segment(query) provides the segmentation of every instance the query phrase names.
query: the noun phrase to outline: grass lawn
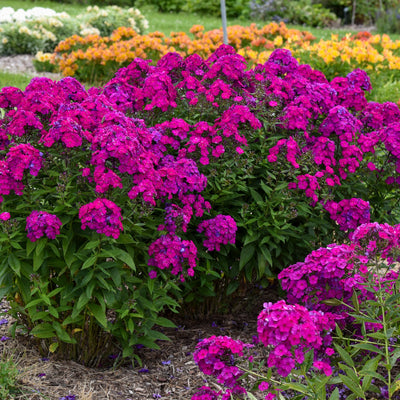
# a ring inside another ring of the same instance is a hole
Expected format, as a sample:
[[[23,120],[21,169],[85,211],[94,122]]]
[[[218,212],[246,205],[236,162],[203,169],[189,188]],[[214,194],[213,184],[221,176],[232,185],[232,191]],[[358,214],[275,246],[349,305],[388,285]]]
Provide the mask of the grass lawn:
[[[29,83],[32,78],[31,76],[16,74],[5,72],[0,72],[0,88],[7,86],[11,86],[21,88],[19,89],[24,89]]]

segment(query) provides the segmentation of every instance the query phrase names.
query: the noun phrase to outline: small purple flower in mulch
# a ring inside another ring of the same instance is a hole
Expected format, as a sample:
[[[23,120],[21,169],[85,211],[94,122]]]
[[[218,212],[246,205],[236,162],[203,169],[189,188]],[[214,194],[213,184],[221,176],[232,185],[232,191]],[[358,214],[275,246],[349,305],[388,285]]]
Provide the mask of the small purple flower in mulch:
[[[154,393],[153,396],[153,398],[161,398],[162,396],[158,393]]]
[[[216,322],[212,322],[212,326],[211,324],[212,327],[217,327],[217,323]]]
[[[50,360],[48,359],[50,358],[44,357],[40,359],[42,360],[41,361],[45,362]]]
[[[3,335],[0,339],[0,342],[4,342],[10,339],[10,337],[4,336]]]
[[[150,371],[146,368],[141,368],[141,369],[137,371],[140,373],[147,373]]]
[[[252,339],[253,344],[258,344],[260,341],[258,336],[254,335],[253,334]]]
[[[169,360],[165,361],[162,361],[162,364],[164,365],[168,365],[172,362]]]
[[[77,400],[76,397],[76,395],[66,395],[68,396],[61,397],[60,400]]]
[[[39,377],[44,377],[47,375],[44,373],[40,373],[36,375]]]
[[[0,319],[0,326],[3,325],[8,324],[8,320],[6,319]]]

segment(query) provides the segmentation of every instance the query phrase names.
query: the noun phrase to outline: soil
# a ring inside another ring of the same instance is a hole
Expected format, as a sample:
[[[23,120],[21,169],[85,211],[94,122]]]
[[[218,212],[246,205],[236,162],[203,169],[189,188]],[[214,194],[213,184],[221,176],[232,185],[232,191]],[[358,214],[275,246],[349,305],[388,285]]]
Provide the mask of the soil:
[[[25,335],[20,335],[0,342],[0,354],[13,357],[20,371],[19,384],[25,387],[24,396],[17,396],[14,400],[59,400],[62,396],[75,395],[77,400],[141,400],[154,399],[189,400],[199,386],[208,385],[215,390],[221,389],[214,380],[207,381],[193,360],[193,353],[199,340],[215,335],[229,336],[252,344],[252,338],[257,334],[256,325],[257,317],[265,301],[276,302],[279,298],[275,287],[268,289],[253,288],[245,297],[237,298],[234,314],[215,315],[199,320],[184,315],[168,316],[175,324],[177,328],[163,328],[163,332],[172,340],[159,342],[160,350],[144,349],[137,350],[143,365],[126,362],[117,367],[112,366],[112,359],[107,367],[99,368],[88,368],[74,362],[58,360],[53,354],[44,359],[34,347],[32,338]],[[254,347],[253,352],[256,360],[266,359],[265,349],[259,345]],[[10,320],[4,313],[8,309],[4,300],[0,306],[0,322],[3,318]],[[0,338],[6,335],[10,322],[0,325]]]

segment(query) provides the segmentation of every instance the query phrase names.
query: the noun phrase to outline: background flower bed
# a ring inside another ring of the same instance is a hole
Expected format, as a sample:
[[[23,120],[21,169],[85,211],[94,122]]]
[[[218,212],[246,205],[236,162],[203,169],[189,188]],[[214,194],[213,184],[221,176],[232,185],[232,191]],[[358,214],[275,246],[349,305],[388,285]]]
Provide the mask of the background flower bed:
[[[85,12],[74,18],[65,12],[57,13],[50,9],[36,8],[26,11],[21,10],[16,11],[11,7],[5,7],[0,10],[2,17],[0,24],[0,55],[23,54],[35,54],[39,51],[46,52],[53,51],[58,42],[78,32],[83,35],[94,34],[110,35],[112,31],[121,26],[133,28],[139,33],[143,33],[148,27],[148,22],[138,9],[123,9],[116,6],[100,8],[96,6],[87,8]]]

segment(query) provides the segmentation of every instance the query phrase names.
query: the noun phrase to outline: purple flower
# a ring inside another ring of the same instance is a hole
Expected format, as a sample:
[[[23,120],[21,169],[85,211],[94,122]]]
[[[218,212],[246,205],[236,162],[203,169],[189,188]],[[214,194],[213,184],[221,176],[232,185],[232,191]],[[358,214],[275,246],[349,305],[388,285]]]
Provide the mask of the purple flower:
[[[26,220],[27,237],[33,242],[45,235],[50,239],[55,239],[56,235],[60,234],[60,230],[62,223],[60,219],[55,215],[43,211],[39,211],[33,210]]]
[[[4,212],[0,214],[0,220],[5,221],[9,220],[10,218],[10,213],[8,212]]]
[[[121,231],[123,230],[121,210],[116,204],[109,200],[99,198],[92,202],[81,207],[79,211],[79,217],[82,223],[82,229],[88,228],[91,229],[96,230],[97,233],[101,233],[107,236],[111,236],[116,240],[119,236]]]

